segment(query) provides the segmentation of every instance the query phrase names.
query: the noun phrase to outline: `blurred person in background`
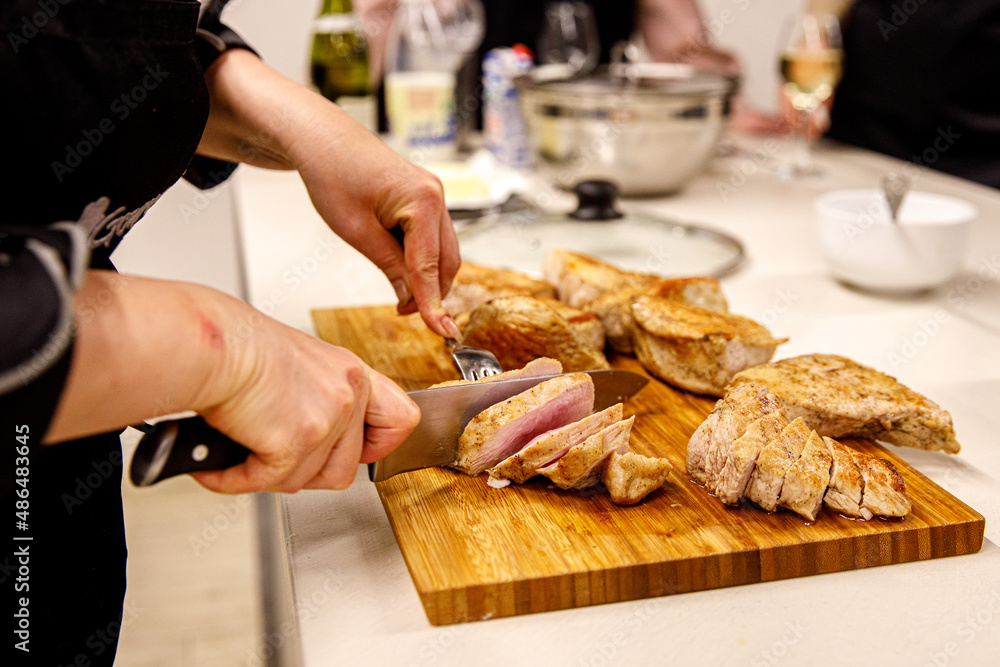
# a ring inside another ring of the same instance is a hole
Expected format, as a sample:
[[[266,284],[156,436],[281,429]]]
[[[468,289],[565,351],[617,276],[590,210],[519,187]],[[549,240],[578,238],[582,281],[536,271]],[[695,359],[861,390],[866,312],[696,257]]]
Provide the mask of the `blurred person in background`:
[[[841,3],[844,44],[844,75],[834,94],[829,137],[1000,189],[1000,92],[995,84],[1000,78],[1000,0],[917,0],[890,2],[882,0],[859,0]]]

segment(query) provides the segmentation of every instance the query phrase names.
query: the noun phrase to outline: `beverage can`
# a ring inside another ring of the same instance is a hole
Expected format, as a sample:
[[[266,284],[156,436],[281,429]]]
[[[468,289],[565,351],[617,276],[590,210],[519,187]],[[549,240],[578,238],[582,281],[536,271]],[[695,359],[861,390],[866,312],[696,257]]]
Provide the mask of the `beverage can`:
[[[521,105],[520,92],[514,84],[514,78],[529,71],[532,66],[531,52],[520,44],[513,48],[507,47],[494,48],[485,54],[483,62],[483,126],[487,146],[501,164],[517,168],[528,168],[534,163],[525,121]]]

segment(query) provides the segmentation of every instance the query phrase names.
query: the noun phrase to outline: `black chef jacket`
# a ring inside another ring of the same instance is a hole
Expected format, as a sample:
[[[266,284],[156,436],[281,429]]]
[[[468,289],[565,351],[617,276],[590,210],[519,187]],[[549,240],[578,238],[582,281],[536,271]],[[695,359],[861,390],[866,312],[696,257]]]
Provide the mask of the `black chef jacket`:
[[[193,157],[208,117],[208,95],[202,67],[217,53],[196,36],[200,8],[196,0],[9,0],[0,5],[0,130],[3,134],[3,195],[0,207],[0,436],[4,497],[4,546],[0,553],[0,586],[11,603],[4,632],[17,665],[112,665],[122,618],[126,554],[121,501],[122,455],[117,432],[51,446],[40,447],[65,381],[73,351],[72,295],[88,267],[112,269],[110,256],[122,237],[167,188],[185,174],[200,187],[224,181],[234,165]],[[217,22],[221,3],[210,4],[201,26],[237,46],[239,39]]]

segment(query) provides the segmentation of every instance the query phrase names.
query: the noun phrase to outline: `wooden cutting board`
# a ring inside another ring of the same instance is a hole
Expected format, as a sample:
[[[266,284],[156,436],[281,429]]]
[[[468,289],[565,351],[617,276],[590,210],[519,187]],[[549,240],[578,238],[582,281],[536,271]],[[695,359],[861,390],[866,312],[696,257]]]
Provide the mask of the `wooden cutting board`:
[[[642,454],[669,457],[674,467],[667,485],[634,507],[617,507],[602,490],[563,492],[542,478],[498,490],[487,486],[485,475],[473,478],[449,469],[430,469],[399,475],[378,484],[378,491],[430,623],[438,625],[672,594],[977,552],[983,545],[985,518],[918,472],[892,453],[868,441],[848,441],[852,446],[891,460],[903,475],[914,507],[910,515],[900,520],[854,521],[825,509],[813,524],[790,512],[768,513],[747,504],[731,509],[690,481],[685,472],[686,443],[716,401],[677,390],[655,379],[625,405],[625,416],[636,415],[630,446]],[[432,334],[417,316],[399,317],[390,306],[315,311],[313,315],[320,338],[351,350],[409,391],[458,376],[442,340]],[[634,358],[611,358],[613,367],[646,373]]]

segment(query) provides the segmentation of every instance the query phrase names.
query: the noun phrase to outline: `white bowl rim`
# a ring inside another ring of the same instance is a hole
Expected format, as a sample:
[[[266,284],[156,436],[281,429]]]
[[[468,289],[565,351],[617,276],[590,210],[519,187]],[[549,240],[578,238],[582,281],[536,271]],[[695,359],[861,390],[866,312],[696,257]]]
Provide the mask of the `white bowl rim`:
[[[966,200],[936,193],[923,191],[910,191],[906,196],[933,202],[952,207],[950,214],[939,219],[915,221],[901,220],[902,224],[925,226],[941,225],[942,226],[969,223],[977,217],[979,212],[978,207]],[[853,222],[857,220],[858,212],[835,207],[832,202],[852,198],[867,198],[873,201],[881,201],[881,190],[874,188],[860,188],[831,191],[814,198],[814,209],[819,213],[841,222]],[[876,224],[886,224],[891,222],[887,214],[885,218],[876,218],[871,221]],[[888,208],[886,204],[884,213],[888,214]]]

